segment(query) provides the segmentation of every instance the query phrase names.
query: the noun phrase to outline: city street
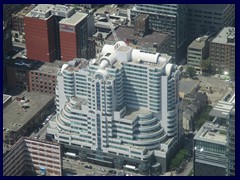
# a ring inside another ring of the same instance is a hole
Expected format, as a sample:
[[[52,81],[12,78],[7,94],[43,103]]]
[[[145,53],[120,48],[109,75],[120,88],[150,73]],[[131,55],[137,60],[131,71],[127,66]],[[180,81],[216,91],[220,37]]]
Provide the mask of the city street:
[[[180,173],[175,175],[178,176],[187,176],[189,173],[193,168],[193,158],[191,158],[191,159],[186,165],[184,168],[184,170]]]
[[[41,127],[37,133],[33,132],[30,136],[32,138],[33,138],[37,135],[39,135],[39,138],[37,139],[41,140],[45,140],[47,128],[49,124],[48,121],[42,128]]]
[[[108,171],[110,170],[114,170],[116,171],[116,175],[120,172],[122,172],[122,170],[106,167],[86,162],[82,162],[79,160],[75,160],[68,158],[63,157],[63,175],[67,175],[84,176],[88,175],[95,176],[107,176],[105,175],[115,176],[115,174],[109,174]],[[125,173],[129,176],[143,176],[140,174],[138,174],[130,172],[124,170]],[[92,166],[92,169],[85,168],[86,165],[88,165]],[[105,170],[102,170],[103,169]]]

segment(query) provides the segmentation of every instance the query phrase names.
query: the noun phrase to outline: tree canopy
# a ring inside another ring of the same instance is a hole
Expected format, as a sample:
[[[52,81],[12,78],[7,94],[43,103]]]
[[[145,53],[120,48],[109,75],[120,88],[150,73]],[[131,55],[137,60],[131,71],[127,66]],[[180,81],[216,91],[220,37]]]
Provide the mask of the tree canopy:
[[[194,67],[188,66],[186,70],[187,73],[190,78],[193,78],[196,74],[196,69]]]

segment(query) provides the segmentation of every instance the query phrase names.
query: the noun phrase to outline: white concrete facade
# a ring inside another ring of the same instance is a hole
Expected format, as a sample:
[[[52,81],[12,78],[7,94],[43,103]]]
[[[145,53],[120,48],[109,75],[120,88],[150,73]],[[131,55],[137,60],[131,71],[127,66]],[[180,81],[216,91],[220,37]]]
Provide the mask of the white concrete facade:
[[[56,92],[57,117],[49,124],[48,133],[53,135],[58,142],[102,152],[106,153],[119,155],[138,160],[145,161],[154,155],[164,154],[164,159],[168,150],[179,141],[179,138],[182,134],[181,126],[183,117],[179,117],[180,104],[178,90],[179,73],[177,66],[169,63],[171,57],[165,54],[151,54],[145,53],[127,46],[124,42],[117,42],[114,46],[110,45],[104,45],[100,58],[91,60],[87,66],[87,60],[75,60],[64,66],[58,73]]]

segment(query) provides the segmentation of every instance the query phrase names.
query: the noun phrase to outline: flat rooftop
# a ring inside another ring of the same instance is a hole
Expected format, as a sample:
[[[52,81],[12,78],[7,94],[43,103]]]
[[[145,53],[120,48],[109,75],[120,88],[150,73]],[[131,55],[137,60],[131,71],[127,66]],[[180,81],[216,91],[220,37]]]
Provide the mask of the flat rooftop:
[[[16,60],[11,61],[11,66],[13,66],[20,69],[24,69],[35,72],[39,72],[48,74],[52,75],[56,75],[58,70],[59,70],[64,63],[66,63],[66,62],[58,60],[56,60],[53,62],[52,63],[46,62],[35,61],[26,59],[17,58]]]
[[[111,30],[110,23],[108,22],[97,21],[96,23],[95,21],[95,27],[98,28],[109,29],[110,32]]]
[[[97,8],[97,9],[94,14],[96,15],[97,14],[104,14],[106,11],[110,13],[108,14],[111,14],[116,13],[118,8],[117,5],[113,6],[111,4],[107,4],[102,7]]]
[[[71,17],[63,19],[58,23],[62,24],[71,25],[75,26],[76,25],[83,20],[88,16],[86,13],[76,12],[76,13],[71,16]]]
[[[135,109],[127,107],[126,109],[126,113],[124,117],[123,118],[123,119],[132,120],[138,115],[141,114],[147,114],[152,113],[148,110],[150,109],[141,108],[139,109]]]
[[[87,99],[82,98],[74,96],[75,97],[71,97],[71,101],[72,99],[75,103],[75,106],[74,104],[73,109],[81,110],[82,109],[82,105],[85,105],[87,103]]]
[[[194,139],[198,140],[205,141],[218,144],[226,144],[227,140],[227,136],[226,127],[224,126],[219,126],[218,124],[214,124],[209,122],[206,122],[197,133],[194,138]]]
[[[200,37],[194,40],[188,47],[188,48],[199,49],[203,49],[205,47],[206,41],[208,38],[208,36],[202,36],[204,37]]]
[[[74,58],[73,60],[68,62],[68,64],[65,69],[65,70],[72,71],[77,71],[81,69],[83,69],[87,67],[89,63],[89,61],[83,58]]]
[[[12,97],[12,96],[4,94],[3,95],[3,103],[7,100]]]
[[[55,6],[51,4],[40,4],[36,6],[32,11],[41,12],[45,13],[49,11],[51,11],[49,10]]]
[[[58,60],[56,60],[52,63],[46,62],[37,69],[31,70],[34,72],[39,72],[48,74],[53,75],[57,75],[58,70],[60,69],[65,62]]]
[[[9,129],[12,131],[17,131],[33,117],[50,101],[54,98],[54,95],[41,94],[36,92],[23,92],[22,94],[17,97],[19,97],[24,96],[22,95],[27,94],[29,101],[29,105],[30,107],[25,110],[25,109],[21,107],[21,102],[19,101],[17,101],[16,97],[3,111],[3,126],[6,130]]]
[[[212,42],[216,43],[225,44],[234,45],[235,47],[235,27],[227,27],[223,28],[220,32],[212,41]]]
[[[16,13],[12,15],[16,16],[24,16],[32,10],[36,5],[35,4],[31,4],[31,5],[25,7]]]
[[[235,103],[220,101],[219,101],[215,107],[210,111],[209,115],[212,116],[216,117],[223,118],[227,119],[230,113],[235,107]]]
[[[60,5],[58,4],[56,5],[51,9],[51,13],[57,16],[59,16],[67,18],[71,16],[73,13],[74,15],[75,10],[74,7],[64,5]]]
[[[187,79],[185,78],[181,78],[179,85],[179,92],[182,92],[186,94],[192,93],[191,92],[200,82],[200,81],[187,78]]]
[[[50,13],[51,9],[55,6],[51,4],[40,4],[38,5],[34,8],[27,14],[25,15],[28,17],[32,17],[42,19],[48,19],[51,15],[51,11]]]
[[[115,31],[119,41],[134,41],[134,45],[150,47],[153,47],[154,42],[155,43],[159,46],[165,43],[169,38],[169,34],[159,32],[155,31],[151,32],[151,33],[146,35],[142,37],[138,35],[137,36],[133,27],[124,26],[120,26],[115,29]],[[108,41],[115,41],[114,38],[113,34],[112,33],[105,39]]]
[[[29,12],[26,16],[29,17],[33,17],[42,19],[46,20],[47,19],[53,15],[64,17],[66,18],[72,15],[75,11],[73,7],[69,7],[64,5],[60,5],[56,4],[57,5],[49,4],[39,4]]]

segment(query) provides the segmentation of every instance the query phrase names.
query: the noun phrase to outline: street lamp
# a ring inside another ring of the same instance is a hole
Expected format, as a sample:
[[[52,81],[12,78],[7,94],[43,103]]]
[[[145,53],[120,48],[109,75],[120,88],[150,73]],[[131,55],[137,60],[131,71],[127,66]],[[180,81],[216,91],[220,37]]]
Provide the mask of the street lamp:
[[[228,75],[229,73],[226,71],[224,71],[224,75]]]

